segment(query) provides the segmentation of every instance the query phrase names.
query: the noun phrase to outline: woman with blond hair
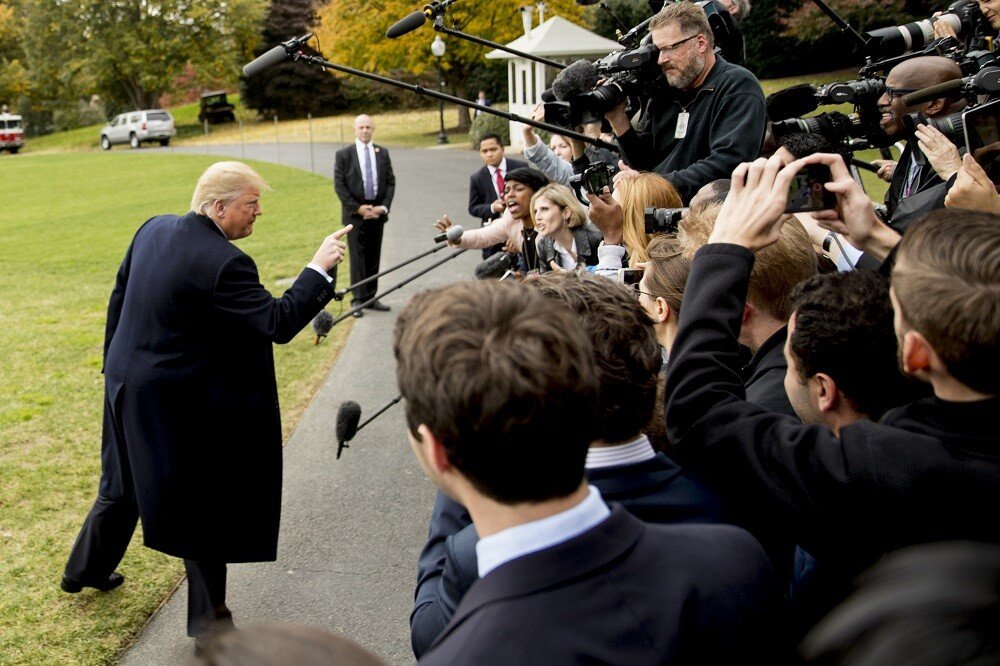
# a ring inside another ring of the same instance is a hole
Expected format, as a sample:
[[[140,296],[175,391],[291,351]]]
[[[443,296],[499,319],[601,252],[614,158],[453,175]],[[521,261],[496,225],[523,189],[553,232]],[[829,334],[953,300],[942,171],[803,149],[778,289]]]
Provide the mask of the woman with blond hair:
[[[585,211],[573,193],[566,185],[550,184],[536,191],[531,200],[531,212],[535,228],[539,234],[537,242],[539,262],[541,272],[558,269],[572,270],[580,266],[592,266],[598,262],[597,250],[602,240],[601,232],[587,221]]]

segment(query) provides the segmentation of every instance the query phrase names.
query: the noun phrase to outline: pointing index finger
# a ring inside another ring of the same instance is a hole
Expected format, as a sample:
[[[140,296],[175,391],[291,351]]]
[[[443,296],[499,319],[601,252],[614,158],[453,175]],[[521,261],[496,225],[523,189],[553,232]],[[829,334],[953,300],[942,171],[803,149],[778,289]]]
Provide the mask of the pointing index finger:
[[[332,234],[334,238],[338,239],[342,237],[348,233],[353,230],[353,224],[350,224]]]

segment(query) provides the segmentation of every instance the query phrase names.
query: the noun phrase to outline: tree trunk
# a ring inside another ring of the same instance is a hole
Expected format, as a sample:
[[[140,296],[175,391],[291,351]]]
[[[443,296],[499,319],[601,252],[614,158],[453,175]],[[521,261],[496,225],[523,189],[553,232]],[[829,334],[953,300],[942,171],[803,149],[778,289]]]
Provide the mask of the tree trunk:
[[[457,106],[458,120],[458,130],[467,133],[471,128],[471,117],[470,108],[463,106]],[[475,99],[469,96],[469,92],[466,86],[462,86],[453,90],[453,94],[464,99]]]

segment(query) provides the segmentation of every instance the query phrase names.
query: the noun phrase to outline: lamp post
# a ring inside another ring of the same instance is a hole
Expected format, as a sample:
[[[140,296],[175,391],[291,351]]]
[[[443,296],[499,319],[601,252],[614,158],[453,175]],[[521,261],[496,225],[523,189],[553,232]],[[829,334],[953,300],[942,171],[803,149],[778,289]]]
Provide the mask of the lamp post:
[[[439,78],[439,87],[443,93],[445,83],[443,79],[443,72],[441,62],[446,50],[446,45],[439,35],[436,35],[430,47],[432,53],[436,59]],[[438,144],[448,144],[448,139],[444,125],[444,102],[442,98],[439,102],[439,109],[440,129],[438,137]]]

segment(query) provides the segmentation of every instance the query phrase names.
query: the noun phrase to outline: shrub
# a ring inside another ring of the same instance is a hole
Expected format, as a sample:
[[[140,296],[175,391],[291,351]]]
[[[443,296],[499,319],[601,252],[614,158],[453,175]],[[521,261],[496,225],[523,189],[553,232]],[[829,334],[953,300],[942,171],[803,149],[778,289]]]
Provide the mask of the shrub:
[[[469,133],[469,138],[473,149],[478,149],[479,144],[481,137],[487,134],[495,134],[501,137],[504,145],[510,145],[510,140],[509,123],[507,119],[488,113],[481,113],[473,119]]]

